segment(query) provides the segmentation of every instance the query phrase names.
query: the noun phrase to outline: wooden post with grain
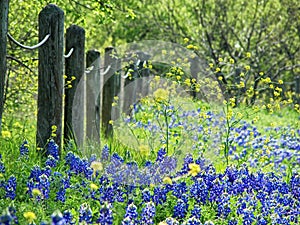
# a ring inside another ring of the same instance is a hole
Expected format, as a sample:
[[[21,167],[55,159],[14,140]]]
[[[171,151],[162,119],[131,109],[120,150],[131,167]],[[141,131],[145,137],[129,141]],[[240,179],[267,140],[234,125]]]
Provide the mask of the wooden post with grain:
[[[38,66],[38,102],[37,125],[36,141],[38,147],[45,148],[52,131],[52,126],[56,126],[56,136],[53,137],[54,141],[61,147],[62,141],[62,124],[63,102],[63,94],[64,84],[63,80],[64,70],[64,12],[54,4],[49,4],[39,13],[39,41],[42,41],[47,34],[51,34],[49,38],[39,49],[38,56],[39,61]]]
[[[104,64],[105,62],[104,70],[107,70],[107,72],[104,76],[103,88],[102,107],[102,130],[104,134],[105,137],[111,137],[113,133],[113,128],[111,123],[110,122],[112,118],[112,102],[113,104],[115,94],[119,92],[120,91],[116,90],[116,86],[115,86],[117,81],[115,81],[116,77],[115,72],[116,74],[116,70],[118,63],[119,63],[117,58],[115,49],[112,47],[108,47],[106,48],[105,49],[105,55]]]
[[[9,0],[1,0],[0,3],[0,54],[0,134],[1,136],[2,118],[4,107],[4,92],[5,88],[6,72],[6,62],[7,42],[8,21]]]
[[[86,76],[86,136],[87,140],[93,142],[100,143],[100,98],[101,94],[100,71],[100,52],[96,50],[88,50],[86,57],[86,65],[88,69]]]
[[[76,91],[80,81],[85,71],[85,64],[84,60],[85,56],[85,30],[77,25],[71,25],[66,32],[66,55],[72,51],[69,57],[66,56],[65,63],[65,75],[67,76],[66,81],[65,99],[64,116],[64,143],[68,143],[71,139],[75,140],[77,146],[83,146],[84,132],[84,110],[82,109],[84,106],[84,101],[83,96],[78,96],[83,100],[76,103],[76,106],[73,106]],[[76,110],[76,114],[73,107],[81,107],[82,110]]]

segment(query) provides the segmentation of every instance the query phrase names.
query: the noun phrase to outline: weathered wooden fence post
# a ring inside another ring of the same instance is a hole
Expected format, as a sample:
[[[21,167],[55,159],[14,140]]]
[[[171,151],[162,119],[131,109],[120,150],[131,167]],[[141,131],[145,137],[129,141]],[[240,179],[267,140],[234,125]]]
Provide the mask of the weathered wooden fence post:
[[[125,112],[125,114],[129,114],[130,110],[131,111],[130,107],[136,100],[137,85],[135,80],[138,76],[139,61],[136,54],[133,54],[129,59],[130,64],[126,72],[126,75],[124,83],[124,97],[123,112]]]
[[[89,69],[86,75],[86,138],[90,141],[100,143],[100,96],[102,96],[101,90],[100,75],[100,52],[96,50],[88,50],[86,58],[86,64],[87,68],[91,68]]]
[[[37,146],[43,148],[45,147],[52,131],[52,126],[56,126],[56,134],[53,138],[60,148],[61,147],[62,137],[62,123],[63,101],[63,92],[64,84],[63,80],[64,68],[64,12],[54,4],[49,4],[39,13],[39,41],[42,41],[47,34],[50,34],[49,39],[40,47],[38,56],[39,60],[38,67],[38,102],[37,125],[37,132],[36,136]]]
[[[76,91],[79,83],[85,71],[85,63],[84,59],[85,55],[85,30],[77,25],[72,25],[67,29],[66,34],[66,45],[65,74],[67,76],[66,81],[71,83],[66,85],[65,95],[64,126],[64,137],[65,143],[72,139],[74,140],[78,146],[83,146],[84,130],[84,101],[83,96],[77,96],[83,100],[79,101],[76,106],[73,106]],[[74,107],[80,107],[80,109],[76,110],[76,114],[73,115]],[[72,87],[68,87],[69,84]],[[78,131],[75,133],[73,132]]]
[[[5,88],[6,72],[6,61],[7,41],[8,21],[9,0],[1,0],[0,3],[0,54],[0,136],[1,134],[2,122],[2,118],[4,107],[4,92]]]
[[[143,60],[141,64],[141,73],[143,78],[142,91],[142,96],[147,96],[149,94],[150,82],[149,78],[150,74],[150,69],[148,68],[149,64],[149,60],[151,56],[150,54],[146,53],[144,53],[143,56]]]
[[[120,78],[117,82],[116,80],[116,73],[118,62],[115,49],[112,47],[109,47],[105,48],[105,60],[104,58],[105,65],[104,67],[107,72],[104,76],[103,89],[103,95],[102,100],[103,98],[102,111],[102,129],[104,133],[105,137],[111,137],[113,133],[113,130],[112,125],[110,122],[112,118],[112,104],[114,100],[115,93],[119,93],[119,90],[116,90],[116,87],[120,87],[121,86],[117,83],[120,82]]]

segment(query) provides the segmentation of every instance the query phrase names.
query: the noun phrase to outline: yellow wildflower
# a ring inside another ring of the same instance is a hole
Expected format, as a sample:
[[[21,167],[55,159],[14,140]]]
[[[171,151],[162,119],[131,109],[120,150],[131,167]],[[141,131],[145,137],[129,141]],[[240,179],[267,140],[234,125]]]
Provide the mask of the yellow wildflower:
[[[251,67],[248,65],[246,65],[245,68],[245,70],[249,71]]]
[[[92,183],[91,182],[90,187],[92,190],[98,190],[99,188],[96,184]]]
[[[168,100],[169,96],[169,91],[161,88],[158,89],[153,93],[154,99],[156,102],[164,102]]]
[[[9,131],[1,131],[1,134],[3,138],[11,138],[11,132]]]
[[[198,164],[194,163],[190,163],[188,166],[190,170],[189,170],[188,174],[194,176],[196,176],[200,171],[200,166]]]
[[[172,179],[170,177],[166,177],[163,179],[163,183],[168,184],[172,184]]]
[[[40,190],[36,188],[33,188],[32,190],[32,194],[35,196],[40,196],[42,194]]]
[[[25,212],[23,215],[27,220],[30,225],[36,218],[36,217],[35,213],[28,211],[29,212]]]

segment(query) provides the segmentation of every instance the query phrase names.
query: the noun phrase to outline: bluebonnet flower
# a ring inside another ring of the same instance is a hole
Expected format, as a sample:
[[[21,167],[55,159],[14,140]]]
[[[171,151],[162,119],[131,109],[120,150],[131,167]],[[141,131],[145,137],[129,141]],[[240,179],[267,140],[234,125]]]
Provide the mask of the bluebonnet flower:
[[[174,206],[173,217],[176,218],[181,219],[185,218],[185,217],[187,213],[188,208],[188,204],[184,201],[182,199],[178,199],[177,202],[178,203]]]
[[[102,150],[101,156],[101,160],[106,161],[110,160],[109,159],[109,154],[110,150],[108,146],[109,145],[105,145]]]
[[[102,202],[106,202],[113,203],[115,199],[116,195],[116,189],[111,185],[106,185],[108,186],[100,187],[100,198]]]
[[[194,207],[191,212],[191,215],[196,218],[199,219],[201,218],[201,210],[200,206],[196,204],[195,206],[194,204]]]
[[[135,203],[132,203],[128,205],[126,211],[124,218],[124,222],[129,219],[133,224],[138,224],[138,216],[137,207],[133,204]],[[129,224],[127,223],[123,223],[122,221],[122,224]]]
[[[222,196],[223,191],[224,189],[224,185],[222,184],[221,183],[219,179],[215,179],[217,180],[214,180],[213,185],[210,190],[210,194],[209,199],[211,202],[216,201],[217,201],[217,199],[221,196]]]
[[[79,211],[79,220],[80,224],[82,222],[86,222],[88,224],[92,224],[92,211],[89,205],[90,204],[84,203],[82,204],[81,205]]]
[[[135,225],[137,224],[133,221],[132,220],[130,217],[127,217],[122,220],[122,225]]]
[[[258,216],[256,220],[257,220],[257,225],[267,225],[268,223],[266,219],[265,221],[265,218],[261,215],[259,216]]]
[[[158,186],[154,188],[154,193],[152,197],[152,200],[156,205],[164,203],[166,200],[166,196],[168,189],[167,191],[164,187],[160,187]]]
[[[146,203],[146,206],[142,209],[141,218],[141,223],[139,224],[149,225],[147,224],[151,225],[149,224],[154,224],[153,217],[154,219],[155,213],[156,212],[155,205],[152,203],[154,202],[150,202]]]
[[[166,152],[164,148],[162,148],[157,152],[157,156],[156,161],[158,162],[162,162],[166,154]]]
[[[46,174],[42,174],[39,178],[37,186],[40,191],[42,192],[43,198],[47,199],[49,198],[50,188],[50,182],[48,176]]]
[[[206,225],[213,225],[215,224],[211,221],[207,221],[203,224]]]
[[[52,168],[56,167],[57,163],[57,161],[52,155],[48,155],[47,159],[45,163],[45,165],[51,167]]]
[[[202,203],[205,204],[208,199],[208,195],[209,193],[207,185],[205,183],[201,177],[200,179],[195,181],[190,187],[190,196],[194,198],[198,203],[198,204]]]
[[[97,223],[101,224],[102,225],[112,225],[113,223],[113,213],[111,207],[112,209],[112,205],[110,203],[106,203],[101,207],[100,212],[100,214],[98,220],[97,218]]]
[[[160,174],[168,174],[172,172],[176,169],[177,165],[177,159],[174,157],[170,156],[166,156],[159,164],[159,168]]]
[[[291,190],[291,194],[292,192],[293,196],[299,200],[300,200],[300,175],[296,174],[292,176],[290,182]]]
[[[12,218],[15,224],[19,224],[18,221],[17,215],[16,214],[16,210],[14,206],[10,206],[9,208],[8,206],[8,211]]]
[[[65,218],[64,218],[62,213],[58,210],[57,210],[51,215],[52,223],[50,224],[55,225],[65,225],[67,224]]]
[[[8,180],[5,188],[6,192],[6,197],[11,199],[14,200],[16,196],[16,191],[17,181],[15,176],[13,175],[11,175]]]
[[[67,225],[74,225],[76,223],[74,219],[73,220],[73,216],[71,212],[67,210],[65,212],[64,210],[63,216],[65,220]]]
[[[228,225],[237,225],[238,223],[239,222],[235,219],[231,219],[229,220],[228,221]]]
[[[20,148],[20,156],[28,156],[29,151],[28,147],[28,143],[26,139],[21,145]]]
[[[9,207],[5,210],[3,212],[1,216],[0,217],[0,224],[2,225],[19,224],[18,221],[18,219],[16,215],[16,209],[12,206]]]
[[[47,147],[47,153],[48,155],[52,155],[56,160],[59,160],[59,148],[57,144],[56,144],[54,140],[51,139],[48,144]]]
[[[227,218],[227,217],[231,211],[230,204],[230,198],[228,194],[226,193],[225,192],[222,196],[221,195],[217,201],[218,203],[218,216],[220,217],[222,216],[223,218]]]
[[[255,218],[254,213],[253,215],[253,211],[248,208],[247,208],[245,209],[244,209],[242,213],[243,215],[243,225],[251,225]]]
[[[167,225],[179,225],[179,222],[175,219],[171,217],[167,217],[169,218],[166,218],[165,223],[166,221]]]
[[[58,201],[65,202],[66,198],[65,193],[66,195],[66,191],[65,188],[61,187],[57,193],[56,194],[56,199],[54,200]]]
[[[38,181],[40,175],[42,175],[42,171],[40,167],[36,165],[37,166],[35,166],[31,169],[31,173],[30,174],[29,179],[32,179],[34,181]]]
[[[9,225],[13,223],[11,223],[13,220],[12,216],[8,213],[6,213],[0,216],[0,224],[3,225]]]
[[[65,158],[65,161],[68,166],[69,164],[70,170],[70,172],[76,174],[76,175],[80,174],[84,174],[85,177],[90,180],[92,179],[93,171],[93,169],[89,167],[89,163],[88,160],[84,159],[82,159],[71,152],[68,152]]]
[[[151,201],[151,194],[149,190],[150,189],[145,188],[147,189],[142,190],[142,198],[143,202],[146,202],[144,203],[149,202]]]
[[[177,183],[173,185],[173,195],[178,198],[181,198],[183,194],[187,193],[187,186],[185,182],[179,182],[181,183]]]
[[[192,217],[188,219],[184,224],[185,225],[202,225],[201,221],[198,219],[194,217]]]

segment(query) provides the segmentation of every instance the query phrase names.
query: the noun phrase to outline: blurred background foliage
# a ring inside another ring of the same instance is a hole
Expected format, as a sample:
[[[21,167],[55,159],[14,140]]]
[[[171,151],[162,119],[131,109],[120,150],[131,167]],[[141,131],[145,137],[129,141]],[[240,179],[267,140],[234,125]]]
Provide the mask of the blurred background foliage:
[[[41,0],[24,1],[20,0],[11,0],[9,14],[9,32],[16,40],[26,45],[35,45],[38,41],[38,13],[49,3],[57,4],[65,13],[65,29],[73,23],[83,27],[86,31],[86,49],[97,49],[101,51],[109,45],[115,46],[130,42],[144,40],[162,40],[188,46],[208,65],[212,63],[211,71],[214,71],[216,66],[220,67],[222,73],[222,65],[219,59],[228,57],[238,63],[243,62],[247,53],[251,53],[250,63],[251,73],[254,77],[250,85],[256,90],[261,80],[256,77],[269,78],[273,81],[283,80],[287,86],[281,86],[287,90],[295,90],[294,79],[300,72],[300,2],[296,0],[238,0],[234,1],[220,0],[166,0],[162,1],[146,0],[117,0],[113,1],[107,0],[55,0],[51,1]],[[4,126],[13,126],[7,115],[19,116],[22,121],[35,119],[37,92],[37,50],[29,51],[20,48],[8,40],[8,75],[5,99]],[[236,72],[227,74],[215,74],[224,78],[219,85],[225,85],[235,81]],[[237,74],[240,68],[235,68]]]

